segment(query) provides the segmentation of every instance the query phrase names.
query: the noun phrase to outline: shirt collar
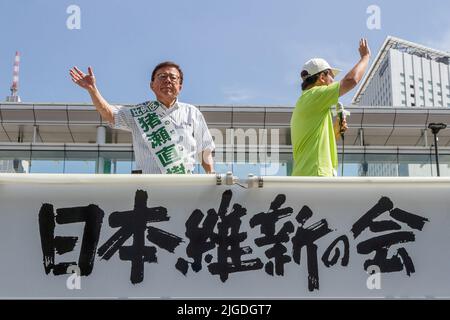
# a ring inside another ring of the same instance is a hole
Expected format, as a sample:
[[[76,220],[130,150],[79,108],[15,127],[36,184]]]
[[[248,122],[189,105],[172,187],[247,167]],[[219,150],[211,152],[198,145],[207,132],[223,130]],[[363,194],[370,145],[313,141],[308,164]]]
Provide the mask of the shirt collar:
[[[169,113],[179,108],[179,104],[178,97],[175,102],[170,108],[166,107],[163,103],[157,100],[155,101],[157,101],[164,112]]]

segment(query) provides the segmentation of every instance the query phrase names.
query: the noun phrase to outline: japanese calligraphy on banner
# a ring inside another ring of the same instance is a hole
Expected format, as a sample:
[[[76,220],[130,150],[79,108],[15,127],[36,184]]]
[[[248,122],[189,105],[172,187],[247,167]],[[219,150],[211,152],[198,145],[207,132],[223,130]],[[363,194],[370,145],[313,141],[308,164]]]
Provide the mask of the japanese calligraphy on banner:
[[[0,250],[2,257],[0,268],[0,297],[75,297],[226,298],[433,297],[450,297],[450,179],[440,178],[415,179],[411,178],[347,179],[264,177],[264,187],[247,189],[237,185],[217,185],[214,175],[183,176],[133,175],[39,175],[1,174],[0,179]]]

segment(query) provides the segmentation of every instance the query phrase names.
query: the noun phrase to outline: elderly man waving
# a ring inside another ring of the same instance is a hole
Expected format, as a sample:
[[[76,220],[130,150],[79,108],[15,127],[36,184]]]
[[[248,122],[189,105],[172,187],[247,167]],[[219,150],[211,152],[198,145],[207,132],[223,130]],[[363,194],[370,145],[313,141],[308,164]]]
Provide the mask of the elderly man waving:
[[[71,80],[81,87],[87,90],[91,97],[92,101],[100,115],[109,123],[111,127],[131,131],[136,162],[136,167],[141,173],[158,174],[184,174],[193,172],[197,158],[201,158],[201,163],[206,173],[215,173],[211,154],[215,147],[203,115],[194,105],[178,102],[178,96],[182,88],[183,80],[183,72],[177,64],[167,61],[157,65],[152,72],[150,86],[156,97],[155,101],[147,101],[129,108],[119,105],[111,105],[103,98],[98,89],[92,68],[88,67],[88,75],[75,67],[70,70]]]

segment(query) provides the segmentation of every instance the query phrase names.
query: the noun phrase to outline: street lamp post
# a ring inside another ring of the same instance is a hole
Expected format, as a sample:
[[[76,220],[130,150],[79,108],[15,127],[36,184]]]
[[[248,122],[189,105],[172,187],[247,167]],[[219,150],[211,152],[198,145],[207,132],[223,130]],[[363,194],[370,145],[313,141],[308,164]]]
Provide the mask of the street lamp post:
[[[448,126],[446,124],[442,123],[429,123],[428,128],[431,129],[434,136],[435,153],[437,170],[437,176],[440,176],[439,162],[438,147],[437,140],[438,142],[437,136],[438,132],[442,129],[444,129]]]

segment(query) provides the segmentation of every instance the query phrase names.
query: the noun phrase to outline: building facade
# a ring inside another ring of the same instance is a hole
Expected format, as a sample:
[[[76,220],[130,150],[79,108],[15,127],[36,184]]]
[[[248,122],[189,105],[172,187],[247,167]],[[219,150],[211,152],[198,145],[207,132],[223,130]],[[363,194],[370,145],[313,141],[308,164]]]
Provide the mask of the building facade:
[[[436,50],[404,40],[388,36],[384,43],[361,86],[353,98],[353,104],[364,106],[394,106],[399,107],[403,106],[416,107],[450,107],[450,53]]]
[[[134,167],[131,133],[110,128],[102,120],[93,105],[4,103],[0,107],[0,171],[5,172],[53,173],[83,173],[130,174]],[[351,114],[348,120],[349,128],[345,135],[345,148],[342,148],[342,140],[338,140],[339,164],[338,173],[348,176],[436,176],[434,148],[432,144],[434,138],[427,126],[431,122],[441,122],[450,123],[450,108],[389,107],[381,108],[353,106],[348,108]],[[245,177],[250,173],[257,175],[290,175],[292,167],[292,154],[290,136],[290,120],[293,107],[200,106],[216,143],[215,159],[217,173],[231,171],[239,177]],[[442,130],[439,134],[440,175],[450,175],[450,130]],[[203,172],[199,165],[196,172]]]

